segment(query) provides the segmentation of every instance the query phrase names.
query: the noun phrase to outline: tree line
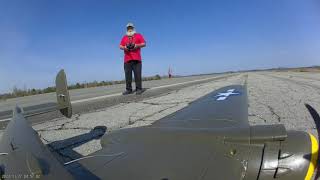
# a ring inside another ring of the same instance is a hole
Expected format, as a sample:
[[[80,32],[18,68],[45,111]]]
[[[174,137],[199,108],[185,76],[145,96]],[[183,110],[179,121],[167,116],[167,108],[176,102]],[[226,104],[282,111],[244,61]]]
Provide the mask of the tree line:
[[[42,89],[37,89],[33,88],[29,89],[23,88],[25,89],[20,89],[15,86],[14,85],[12,92],[10,93],[0,94],[0,100],[4,100],[12,98],[27,96],[42,94],[55,92],[56,90],[57,89],[53,86],[54,87],[49,87]],[[79,82],[68,86],[68,90],[77,89],[87,88],[104,86],[119,84],[124,84],[125,82],[125,80],[120,80],[116,81],[99,81],[101,82],[95,81],[91,82],[79,83]],[[162,78],[164,78],[159,75],[155,75],[155,76],[148,77],[144,77],[143,76],[142,81],[159,80]]]

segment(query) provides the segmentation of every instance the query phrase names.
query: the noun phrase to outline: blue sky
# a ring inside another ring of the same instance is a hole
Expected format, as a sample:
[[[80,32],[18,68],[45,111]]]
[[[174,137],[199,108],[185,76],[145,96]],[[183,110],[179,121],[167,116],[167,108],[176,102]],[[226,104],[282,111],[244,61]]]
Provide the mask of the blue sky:
[[[143,72],[144,76],[159,74],[163,75],[167,73],[168,67],[172,67],[174,74],[184,75],[260,68],[320,65],[320,2],[316,0],[219,0],[194,1],[176,0],[145,1],[139,0],[132,1],[123,0],[119,1],[115,0],[54,0],[0,0],[0,93],[12,91],[13,86],[31,88],[41,88],[54,85],[54,77],[60,68],[64,68],[68,75],[69,83],[79,82],[123,79],[123,54],[118,47],[121,38],[124,34],[126,22],[132,21],[136,26],[138,32],[142,33],[147,41],[147,46],[143,51]]]

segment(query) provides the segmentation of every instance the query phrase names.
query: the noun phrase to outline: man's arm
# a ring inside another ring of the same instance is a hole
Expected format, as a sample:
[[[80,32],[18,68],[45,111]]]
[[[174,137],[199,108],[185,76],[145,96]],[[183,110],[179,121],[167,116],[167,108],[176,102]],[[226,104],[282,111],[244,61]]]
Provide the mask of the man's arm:
[[[127,46],[126,48],[125,35],[121,40],[119,47],[121,50],[128,51]]]
[[[135,48],[133,49],[136,49],[146,47],[146,41],[145,41],[143,36],[141,34],[137,34],[138,42],[139,43],[135,44]]]
[[[135,44],[135,49],[140,48],[146,47],[146,43],[142,43],[138,44]]]
[[[128,51],[126,50],[128,50],[126,46],[121,45],[118,47],[122,50]]]

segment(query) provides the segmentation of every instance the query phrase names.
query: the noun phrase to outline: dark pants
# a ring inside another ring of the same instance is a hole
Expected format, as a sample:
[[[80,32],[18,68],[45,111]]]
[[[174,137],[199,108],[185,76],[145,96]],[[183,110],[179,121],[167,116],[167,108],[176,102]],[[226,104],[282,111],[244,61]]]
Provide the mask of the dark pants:
[[[142,69],[142,63],[140,61],[134,60],[132,60],[124,64],[125,77],[126,83],[126,90],[131,91],[132,91],[132,70],[134,74],[135,83],[136,87],[136,90],[142,90],[142,81],[141,77]]]

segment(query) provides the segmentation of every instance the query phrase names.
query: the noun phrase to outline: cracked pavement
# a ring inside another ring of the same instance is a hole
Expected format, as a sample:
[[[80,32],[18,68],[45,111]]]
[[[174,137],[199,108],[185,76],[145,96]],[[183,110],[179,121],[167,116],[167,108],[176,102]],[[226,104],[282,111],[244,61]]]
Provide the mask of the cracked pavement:
[[[106,127],[108,132],[122,128],[127,128],[150,125],[151,123],[187,106],[191,102],[223,86],[242,83],[244,79],[243,75],[234,76],[206,83],[192,86],[170,92],[162,96],[141,100],[143,101],[121,103],[112,107],[97,110],[93,112],[82,114],[76,114],[70,119],[62,118],[54,119],[52,121],[32,126],[38,133],[44,143],[49,145],[50,149],[58,153],[59,155],[64,157],[63,161],[65,162],[72,159],[74,152],[70,152],[70,147],[76,154],[80,154],[84,156],[101,149],[100,141],[97,138],[85,143],[81,143],[87,139],[80,140],[79,144],[81,145],[74,147],[77,143],[61,145],[59,142],[59,147],[52,143],[79,136],[90,132],[97,126]]]
[[[320,73],[304,73],[282,72],[251,72],[225,78],[187,87],[167,93],[161,96],[148,98],[141,101],[134,101],[126,102],[92,112],[74,115],[71,119],[63,118],[59,118],[32,126],[38,132],[41,139],[57,156],[62,162],[66,162],[76,158],[90,154],[101,149],[100,138],[103,134],[122,128],[128,128],[148,125],[186,106],[195,100],[219,88],[229,85],[243,83],[247,73],[248,75],[247,84],[248,82],[249,122],[252,125],[265,124],[274,124],[283,123],[288,130],[300,130],[309,132],[318,137],[315,124],[309,112],[306,107],[306,103],[311,106],[316,110],[320,112]]]
[[[249,106],[249,121],[251,125],[262,124],[276,124],[280,123],[284,124],[287,130],[300,130],[309,132],[313,134],[317,137],[316,127],[312,117],[306,107],[306,104],[308,104],[318,111],[320,111],[320,83],[319,73],[276,73],[266,72],[264,73],[249,73],[248,82]],[[318,78],[319,80],[314,80]]]

